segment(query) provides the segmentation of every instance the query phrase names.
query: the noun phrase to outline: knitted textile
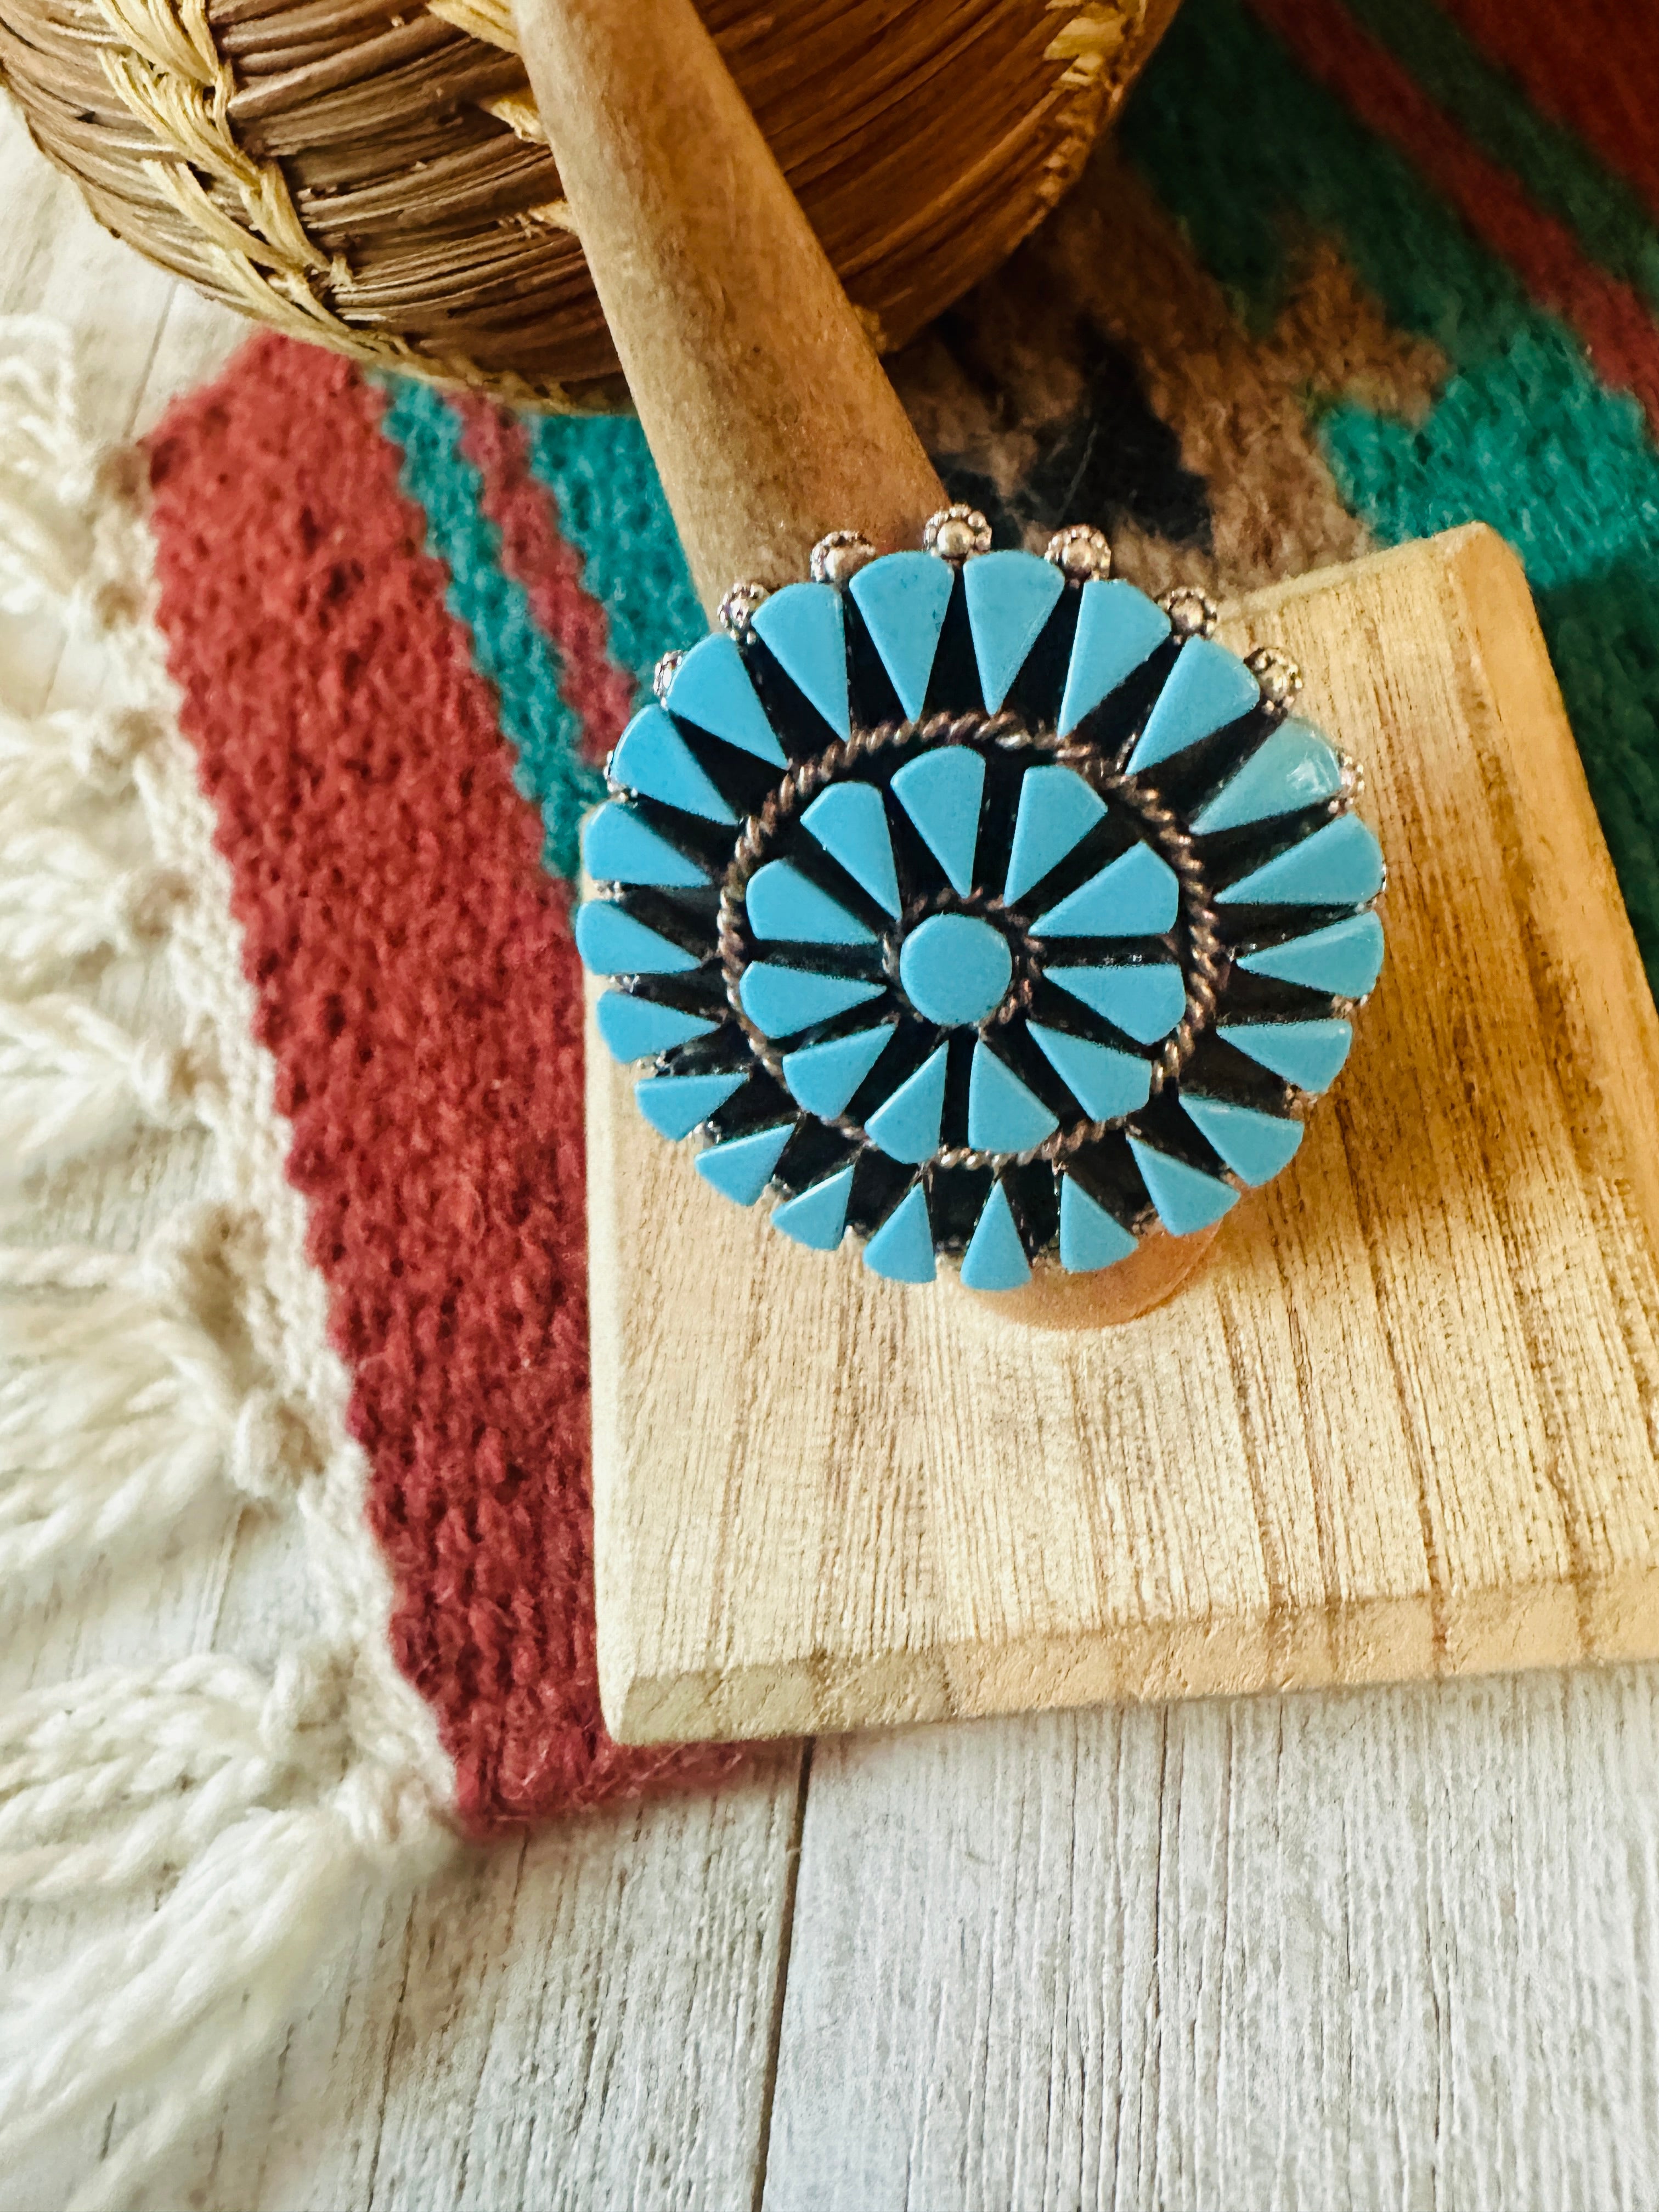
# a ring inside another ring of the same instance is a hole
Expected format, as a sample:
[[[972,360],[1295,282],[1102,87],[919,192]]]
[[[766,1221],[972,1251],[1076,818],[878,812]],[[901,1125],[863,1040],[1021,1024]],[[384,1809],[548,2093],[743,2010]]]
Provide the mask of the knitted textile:
[[[622,420],[532,419],[407,383],[374,391],[333,358],[260,337],[215,387],[179,405],[150,446],[161,618],[225,859],[311,1236],[370,1470],[368,1518],[392,1570],[396,1658],[435,1711],[467,1826],[483,1832],[664,1776],[708,1773],[711,1755],[625,1753],[605,1739],[594,1692],[586,1484],[587,1438],[578,974],[566,923],[579,818],[657,654],[704,627],[637,426]],[[1659,78],[1659,31],[1597,9],[1407,0],[1189,0],[1132,105],[1120,144],[1011,267],[894,364],[953,495],[984,506],[1005,544],[1073,520],[1101,524],[1132,578],[1235,588],[1479,517],[1504,531],[1524,556],[1644,957],[1659,964],[1659,179],[1638,88]]]

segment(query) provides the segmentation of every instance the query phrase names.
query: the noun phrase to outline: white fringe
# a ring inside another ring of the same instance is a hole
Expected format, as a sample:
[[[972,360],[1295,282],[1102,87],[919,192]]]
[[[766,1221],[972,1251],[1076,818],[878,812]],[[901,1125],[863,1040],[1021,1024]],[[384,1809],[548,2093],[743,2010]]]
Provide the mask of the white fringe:
[[[295,1516],[324,1633],[286,1655],[270,1677],[219,1655],[98,1673],[0,1705],[0,1898],[45,1904],[161,1883],[160,1906],[31,1985],[8,1990],[0,2015],[0,2172],[120,2094],[122,2126],[69,2212],[124,2212],[140,2181],[216,2108],[238,2074],[283,2034],[376,1902],[427,1875],[453,1848],[453,1778],[427,1712],[391,1662],[387,1577],[363,1524],[363,1462],[343,1425],[348,1382],[325,1342],[323,1288],[304,1256],[304,1212],[281,1171],[287,1146],[227,903],[227,884],[150,617],[149,550],[130,468],[88,447],[76,426],[68,349],[47,326],[0,320],[0,611],[53,616],[105,671],[104,695],[90,708],[0,716],[0,1183],[12,1183],[149,1130],[210,1134],[218,1198],[179,1210],[136,1256],[63,1245],[0,1249],[0,1594],[12,1599],[96,1560],[136,1556],[205,1496]],[[129,1030],[92,1003],[87,991],[112,958],[165,959],[173,989],[137,997],[183,1007],[172,1034]]]

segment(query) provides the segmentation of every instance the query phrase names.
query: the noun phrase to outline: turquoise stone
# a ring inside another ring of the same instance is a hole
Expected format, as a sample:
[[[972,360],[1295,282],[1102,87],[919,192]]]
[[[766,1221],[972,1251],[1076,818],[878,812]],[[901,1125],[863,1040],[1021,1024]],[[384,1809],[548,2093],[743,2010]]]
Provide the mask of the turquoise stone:
[[[1238,1194],[1224,1182],[1152,1148],[1132,1136],[1127,1139],[1157,1214],[1172,1235],[1191,1234],[1219,1220],[1237,1201]]]
[[[944,1026],[977,1024],[995,1010],[1006,993],[1012,975],[1012,957],[1006,937],[993,924],[975,915],[940,913],[924,921],[905,937],[900,952],[900,981],[912,1004],[923,1018]]]
[[[878,1275],[900,1282],[920,1285],[933,1281],[936,1271],[932,1232],[924,1188],[919,1180],[865,1246],[864,1264]]]
[[[932,668],[954,582],[950,565],[928,552],[908,551],[892,554],[866,564],[854,575],[848,588],[907,717],[915,721],[922,716]]]
[[[963,896],[971,890],[985,775],[985,762],[973,748],[955,745],[933,748],[919,755],[893,777],[890,787],[955,890]]]
[[[948,1046],[942,1044],[865,1122],[868,1137],[890,1157],[906,1164],[917,1164],[928,1158],[939,1146],[948,1066]]]
[[[854,1170],[850,1164],[833,1176],[774,1206],[770,1218],[773,1226],[797,1243],[814,1250],[834,1251],[839,1247],[844,1234]]]
[[[1056,728],[1062,738],[1070,732],[1156,650],[1169,635],[1170,621],[1164,611],[1133,586],[1120,580],[1091,580],[1083,586],[1079,615]]]
[[[1224,1023],[1218,1025],[1218,1034],[1236,1048],[1287,1082],[1309,1093],[1323,1092],[1341,1069],[1351,1047],[1352,1030],[1346,1020],[1334,1018],[1300,1022]]]
[[[750,880],[744,895],[749,924],[756,937],[763,940],[842,945],[866,945],[879,942],[874,933],[786,860],[764,864]]]
[[[994,1183],[963,1257],[959,1279],[965,1287],[981,1291],[1000,1291],[1020,1288],[1030,1279],[1030,1267],[1006,1189],[1000,1180]]]
[[[670,712],[763,761],[780,766],[787,765],[786,757],[760,703],[737,646],[728,635],[717,632],[705,637],[688,652],[672,678],[665,702]]]
[[[667,1139],[681,1140],[719,1109],[749,1079],[746,1071],[733,1073],[650,1077],[640,1082],[635,1087],[635,1101],[647,1121]]]
[[[1382,965],[1384,947],[1382,925],[1375,914],[1368,913],[1350,917],[1285,942],[1240,957],[1237,964],[1244,970],[1343,998],[1361,999],[1373,988]]]
[[[781,1155],[796,1125],[792,1121],[718,1144],[701,1152],[694,1162],[698,1174],[714,1188],[739,1205],[753,1206],[764,1192]]]
[[[973,1149],[990,1153],[1022,1152],[1042,1144],[1059,1126],[1057,1117],[981,1040],[975,1047],[969,1085],[968,1143]]]
[[[723,799],[666,712],[653,705],[636,714],[625,729],[610,763],[610,777],[621,787],[698,817],[720,823],[735,823],[739,817]]]
[[[590,972],[598,975],[682,973],[696,969],[700,963],[696,957],[669,941],[609,900],[587,900],[577,908],[574,923],[575,941],[582,961]]]
[[[1044,969],[1047,978],[1141,1044],[1152,1044],[1166,1036],[1181,1019],[1185,1007],[1185,985],[1180,967],[1173,962]]]
[[[840,593],[829,583],[801,582],[788,586],[768,597],[753,614],[750,625],[788,677],[840,737],[850,736],[849,696],[843,612]]]
[[[1003,896],[1009,901],[1016,900],[1056,866],[1089,833],[1106,814],[1106,805],[1086,781],[1067,767],[1051,765],[1029,769],[1021,782],[1015,827]]]
[[[884,801],[878,788],[860,781],[831,784],[806,808],[801,817],[802,826],[883,911],[896,918],[902,908]],[[931,556],[919,556],[938,568]]]
[[[1283,1170],[1299,1147],[1304,1130],[1299,1121],[1183,1091],[1180,1102],[1186,1113],[1227,1165],[1243,1182],[1253,1187],[1267,1182]]]
[[[1281,723],[1194,817],[1191,826],[1198,834],[1207,835],[1297,811],[1340,794],[1343,771],[1338,753],[1320,732],[1305,721],[1291,719]]]
[[[1160,936],[1174,926],[1179,909],[1179,884],[1174,870],[1149,847],[1139,842],[1030,925],[1033,937]]]
[[[989,553],[967,562],[963,570],[967,610],[986,710],[992,714],[999,711],[1064,589],[1064,578],[1056,565],[1027,551],[1006,550]]]
[[[783,1056],[781,1066],[786,1085],[800,1106],[813,1114],[831,1120],[842,1114],[891,1038],[896,1024],[890,1021],[847,1036],[798,1049]]]
[[[1176,755],[1242,716],[1255,706],[1260,696],[1258,683],[1237,655],[1208,638],[1194,636],[1183,644],[1127,763],[1129,774],[1139,774]]]
[[[1216,895],[1216,903],[1300,904],[1322,906],[1357,905],[1377,894],[1383,885],[1384,868],[1381,850],[1374,834],[1358,817],[1349,813],[1337,818]]]
[[[785,1037],[884,994],[885,984],[757,961],[745,969],[739,989],[742,1004],[750,1020],[769,1037]]]
[[[624,991],[607,990],[599,1000],[595,1015],[601,1036],[614,1057],[623,1063],[657,1054],[714,1030],[715,1023]]]
[[[581,842],[582,865],[592,879],[674,888],[694,888],[709,880],[708,872],[674,847],[632,808],[614,799],[599,807],[584,826]]]
[[[1151,1075],[1150,1063],[1136,1056],[1028,1020],[1028,1031],[1091,1121],[1113,1121],[1138,1109],[1148,1102]]]
[[[1086,1193],[1071,1176],[1062,1176],[1060,1182],[1059,1255],[1062,1267],[1072,1273],[1097,1271],[1128,1256],[1138,1248],[1135,1237]]]

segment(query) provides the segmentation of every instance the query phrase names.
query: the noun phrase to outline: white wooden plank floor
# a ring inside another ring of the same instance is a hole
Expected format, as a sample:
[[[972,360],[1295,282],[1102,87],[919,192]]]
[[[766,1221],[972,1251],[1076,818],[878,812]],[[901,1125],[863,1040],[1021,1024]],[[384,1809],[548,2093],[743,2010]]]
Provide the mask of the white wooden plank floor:
[[[1646,1671],[1008,1721],[821,1743],[809,1765],[785,1747],[723,1792],[581,1820],[465,1862],[415,1904],[373,1925],[292,2035],[132,2212],[950,2212],[1157,2207],[1173,2212],[1382,2212],[1382,2207],[1652,2212],[1659,2191],[1659,1672]],[[0,109],[0,311],[54,314],[77,337],[95,426],[112,436],[142,427],[225,356],[240,329],[106,240]],[[52,1592],[0,1624],[0,1692],[106,1659],[215,1646],[267,1657],[304,1620],[295,1562],[256,1526],[206,1522],[175,1539],[140,1582]],[[136,1240],[193,1173],[175,1146],[43,1191],[33,1231]],[[58,2212],[71,2179],[97,2160],[107,2120],[3,2185],[7,2212]],[[85,1917],[0,1913],[0,1976],[52,1967]],[[9,666],[52,681],[50,642],[0,633]]]

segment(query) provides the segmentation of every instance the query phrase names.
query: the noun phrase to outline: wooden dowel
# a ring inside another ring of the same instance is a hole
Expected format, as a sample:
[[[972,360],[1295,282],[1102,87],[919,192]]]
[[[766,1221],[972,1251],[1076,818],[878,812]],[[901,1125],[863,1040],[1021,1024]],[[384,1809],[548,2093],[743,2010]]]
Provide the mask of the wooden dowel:
[[[609,326],[706,609],[739,578],[780,584],[805,574],[811,546],[832,529],[856,527],[881,550],[918,542],[925,518],[946,502],[937,477],[847,297],[690,0],[519,0],[517,19],[526,64]]]
[[[945,504],[945,494],[842,289],[690,0],[516,0],[522,53],[591,271],[704,605],[711,613],[732,582],[750,578],[776,586],[805,574],[811,547],[832,529],[854,527],[881,550],[918,544],[925,518]],[[1050,1271],[1021,1291],[985,1297],[988,1310],[1039,1327],[1099,1327],[1131,1320],[1165,1300],[1200,1265],[1212,1237],[1151,1238],[1128,1259],[1098,1274],[1063,1279]]]

